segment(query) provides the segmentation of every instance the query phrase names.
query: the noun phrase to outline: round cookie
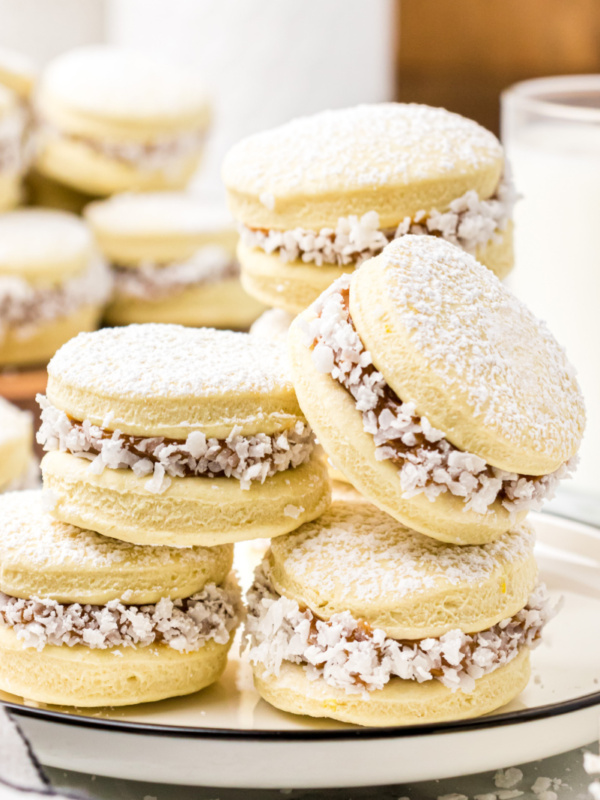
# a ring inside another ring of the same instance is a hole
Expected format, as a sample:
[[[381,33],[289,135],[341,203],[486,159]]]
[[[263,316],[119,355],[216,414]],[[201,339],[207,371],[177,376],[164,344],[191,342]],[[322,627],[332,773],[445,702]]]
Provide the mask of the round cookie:
[[[210,583],[223,584],[232,568],[234,546],[177,548],[159,547],[141,547],[110,538],[57,521],[46,513],[42,490],[6,493],[0,497],[0,592],[17,598],[42,597],[63,604],[76,603],[102,605],[118,599],[126,604],[143,605],[156,603],[162,598],[179,599],[189,597],[201,591]]]
[[[456,719],[488,713],[510,701],[523,689],[529,676],[529,650],[538,643],[543,626],[555,613],[544,587],[537,583],[537,567],[533,556],[534,536],[532,529],[522,524],[492,544],[460,547],[440,543],[412,531],[365,502],[335,502],[320,519],[272,542],[248,595],[248,651],[259,693],[276,707],[296,713],[328,717],[363,725],[399,725]]]
[[[241,286],[235,251],[238,237],[230,216],[225,209],[201,202],[192,195],[181,192],[155,192],[117,195],[88,206],[84,214],[95,235],[102,253],[112,265],[115,282],[115,292],[106,312],[108,324],[119,325],[134,323],[157,322],[224,328],[247,329],[264,307],[244,292]]]
[[[501,278],[513,268],[512,209],[516,196],[508,177],[504,175],[503,149],[495,136],[472,121],[445,110],[416,104],[385,103],[324,112],[299,119],[242,140],[229,151],[222,169],[231,211],[241,226],[241,242],[238,250],[244,287],[259,300],[295,314],[307,307],[320,293],[345,272],[352,272],[362,261],[377,254],[392,240],[414,232],[443,237],[472,253]]]
[[[570,475],[585,423],[583,401],[573,370],[564,353],[545,327],[482,265],[453,245],[433,237],[406,236],[389,245],[380,256],[367,262],[350,277],[341,279],[291,326],[289,340],[295,384],[299,401],[321,444],[351,483],[372,502],[417,530],[444,541],[465,544],[490,542],[553,494],[559,480]]]
[[[45,363],[61,345],[82,330],[92,330],[97,326],[112,285],[108,270],[96,253],[91,235],[86,225],[74,215],[65,212],[37,209],[21,209],[0,215],[0,366]]]
[[[26,145],[28,118],[27,113],[19,99],[18,95],[4,86],[0,79],[0,150],[1,154],[0,165],[0,212],[9,210],[18,205],[21,200],[22,190],[21,185],[27,162],[25,149]]]
[[[33,459],[32,445],[33,441],[33,422],[31,414],[21,410],[0,397],[0,492],[18,488],[27,480]]]
[[[195,692],[216,681],[223,671],[241,613],[239,587],[229,574],[234,548],[140,548],[51,520],[45,513],[42,492],[15,492],[0,497],[0,689],[39,702],[87,707],[141,703]]]
[[[45,488],[51,489],[56,519],[135,543],[178,546],[213,545],[283,534],[320,515],[330,503],[330,485],[325,467],[298,404],[287,370],[285,353],[280,347],[241,333],[148,324],[103,330],[93,334],[83,334],[64,346],[50,362],[47,399],[42,398],[43,422],[38,438],[48,452],[41,463]]]
[[[101,196],[132,190],[145,191],[185,187],[198,165],[209,121],[208,102],[202,85],[194,74],[137,52],[106,45],[92,45],[78,48],[56,58],[43,72],[37,97],[37,114],[41,123],[35,165],[40,173],[84,193]]]

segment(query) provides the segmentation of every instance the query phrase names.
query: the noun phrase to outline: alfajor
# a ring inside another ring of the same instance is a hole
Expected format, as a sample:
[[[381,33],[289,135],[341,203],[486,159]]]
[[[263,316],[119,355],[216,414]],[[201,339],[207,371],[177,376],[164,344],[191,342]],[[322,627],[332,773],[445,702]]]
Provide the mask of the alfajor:
[[[508,703],[523,690],[530,676],[529,651],[538,644],[543,627],[556,611],[543,585],[538,583],[531,528],[522,524],[490,544],[461,547],[443,544],[408,529],[369,504],[336,502],[320,519],[274,541],[255,577],[255,582],[248,595],[247,648],[257,690],[265,700],[284,711],[372,726],[400,725],[461,719],[488,713]]]
[[[251,136],[231,148],[222,170],[232,213],[240,224],[241,240],[239,251],[243,282],[247,290],[263,302],[298,314],[337,278],[378,253],[392,240],[410,233],[441,237],[475,254],[479,260],[502,278],[513,267],[512,208],[516,195],[507,174],[502,147],[495,136],[472,121],[443,109],[414,104],[385,103],[324,112],[292,121],[280,127]]]
[[[86,707],[142,703],[195,692],[218,680],[223,671],[241,613],[240,591],[230,573],[233,557],[233,546],[180,548],[139,547],[55,521],[45,513],[42,492],[13,492],[0,496],[0,689],[38,702]]]
[[[157,192],[139,194],[127,193],[88,205],[85,214],[102,252],[111,265],[115,282],[115,291],[105,316],[108,323],[115,325],[149,322],[159,322],[220,328],[247,329],[262,311],[264,307],[242,289],[239,277],[239,267],[235,253],[238,236],[230,216],[224,208],[203,203],[193,196],[182,192]]]
[[[315,447],[313,435],[300,410],[288,372],[284,349],[242,333],[149,324],[102,330],[92,334],[82,334],[60,349],[49,365],[48,397],[41,397],[42,423],[37,439],[48,452],[42,462],[44,487],[49,491],[57,519],[135,543],[183,546],[200,544],[213,545],[286,533],[321,514],[330,503],[330,487],[325,466]]]
[[[30,149],[29,142],[29,116],[18,95],[3,85],[0,78],[0,211],[5,211],[13,208],[19,204],[22,198],[22,180],[28,166]]]
[[[81,331],[91,330],[97,327],[112,287],[110,273],[96,251],[92,237],[86,225],[74,215],[63,212],[38,209],[20,209],[0,215],[0,366],[45,363],[61,345]]]
[[[25,55],[21,53],[4,47],[0,47],[0,84],[14,92],[22,101],[27,102],[29,101],[33,92],[37,77],[37,70],[35,64]]]
[[[29,412],[23,411],[0,397],[0,493],[19,489],[30,488],[39,483],[39,471],[37,462],[33,455],[33,423],[32,416]]]
[[[563,351],[547,329],[498,279],[468,254],[440,238],[408,235],[390,244],[381,255],[363,264],[353,275],[343,276],[291,325],[289,340],[295,386],[301,406],[320,442],[344,475],[372,502],[412,528],[444,541],[465,544],[490,542],[551,497],[560,479],[570,476],[585,424],[584,404],[574,371]]]
[[[201,83],[194,74],[137,52],[110,46],[93,45],[78,48],[61,55],[49,64],[42,74],[36,100],[36,113],[39,120],[39,137],[35,168],[42,174],[85,193],[101,196],[123,191],[181,188],[188,182],[199,162],[209,121],[208,101]]]

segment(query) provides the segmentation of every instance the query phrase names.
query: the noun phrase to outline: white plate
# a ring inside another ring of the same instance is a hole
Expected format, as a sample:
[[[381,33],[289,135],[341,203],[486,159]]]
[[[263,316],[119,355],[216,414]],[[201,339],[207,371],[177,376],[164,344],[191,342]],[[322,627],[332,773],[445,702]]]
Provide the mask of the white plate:
[[[534,678],[519,699],[493,715],[469,721],[398,728],[370,729],[288,715],[271,708],[253,691],[247,665],[233,657],[221,682],[194,696],[129,708],[80,713],[25,706],[17,697],[0,696],[13,709],[43,764],[106,776],[176,784],[256,788],[317,788],[379,785],[445,778],[490,770],[547,757],[587,744],[597,738],[600,709],[600,532],[585,525],[545,515],[533,515],[539,538],[538,553],[542,576],[552,591],[565,595],[565,607],[549,627],[542,644],[533,654]]]

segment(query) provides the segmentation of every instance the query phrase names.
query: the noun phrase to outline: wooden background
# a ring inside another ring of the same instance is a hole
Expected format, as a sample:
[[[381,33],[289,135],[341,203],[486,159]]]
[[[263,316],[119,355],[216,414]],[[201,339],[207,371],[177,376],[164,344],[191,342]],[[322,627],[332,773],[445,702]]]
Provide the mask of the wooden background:
[[[398,100],[420,102],[447,108],[477,120],[497,133],[499,125],[499,95],[503,89],[520,80],[547,75],[600,72],[600,0],[396,0],[396,94]]]

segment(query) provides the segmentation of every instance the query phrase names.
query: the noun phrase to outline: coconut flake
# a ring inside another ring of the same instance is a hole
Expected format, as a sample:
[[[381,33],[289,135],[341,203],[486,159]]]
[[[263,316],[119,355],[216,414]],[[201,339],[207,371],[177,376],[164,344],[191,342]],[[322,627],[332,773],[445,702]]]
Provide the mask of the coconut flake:
[[[307,424],[299,420],[290,428],[272,435],[261,433],[250,436],[241,435],[239,427],[234,428],[227,439],[206,438],[201,432],[195,431],[189,434],[187,440],[167,445],[163,437],[136,437],[135,444],[118,430],[107,431],[86,420],[79,424],[70,419],[66,413],[50,404],[45,395],[38,395],[37,399],[41,409],[41,425],[36,439],[46,451],[61,451],[89,460],[91,473],[100,474],[106,469],[131,469],[137,477],[150,476],[145,485],[146,490],[155,493],[163,493],[169,488],[172,478],[196,476],[233,478],[239,480],[242,489],[248,490],[254,480],[263,483],[269,477],[308,462],[315,447],[313,432]]]
[[[374,368],[371,354],[365,347],[354,326],[343,294],[349,290],[351,275],[343,275],[312,305],[317,315],[309,324],[305,339],[307,346],[314,344],[312,355],[313,364],[319,372],[327,373],[348,390],[354,399],[356,408],[362,415],[363,429],[373,437],[376,447],[375,456],[377,460],[394,460],[399,466],[399,478],[404,497],[409,498],[423,493],[432,503],[440,494],[448,492],[463,499],[465,509],[484,515],[501,495],[503,506],[514,516],[525,510],[540,510],[544,503],[553,497],[560,481],[572,476],[579,459],[575,456],[548,475],[532,477],[511,473],[489,465],[477,455],[456,449],[446,438],[443,432],[434,428],[426,417],[417,415],[414,403],[390,398],[390,390],[382,374]],[[402,446],[402,451],[393,446],[398,441]],[[383,410],[379,410],[383,400],[387,400]]]
[[[91,649],[104,649],[116,647],[147,647],[158,641],[180,652],[191,652],[199,649],[211,639],[220,644],[226,644],[241,618],[241,601],[238,589],[221,587],[214,584],[207,584],[202,591],[184,600],[163,598],[156,604],[140,606],[128,606],[117,600],[102,606],[75,603],[67,605],[52,600],[37,598],[27,599],[15,598],[0,592],[0,625],[13,629],[24,646],[42,651],[46,645],[70,647],[83,644]]]
[[[437,680],[453,691],[473,692],[477,679],[512,661],[523,647],[534,648],[539,643],[542,628],[557,613],[559,604],[552,603],[544,585],[539,584],[530,597],[526,606],[516,614],[479,633],[466,634],[459,630],[452,630],[438,638],[429,638],[409,644],[389,638],[382,629],[367,629],[348,612],[336,614],[326,621],[315,617],[309,609],[301,609],[296,601],[277,594],[271,586],[265,561],[255,572],[255,582],[247,595],[246,648],[251,663],[261,665],[268,675],[278,675],[284,661],[302,665],[310,680],[322,679],[329,685],[343,690],[347,693],[368,695],[370,691],[381,689],[394,677],[421,682]]]

